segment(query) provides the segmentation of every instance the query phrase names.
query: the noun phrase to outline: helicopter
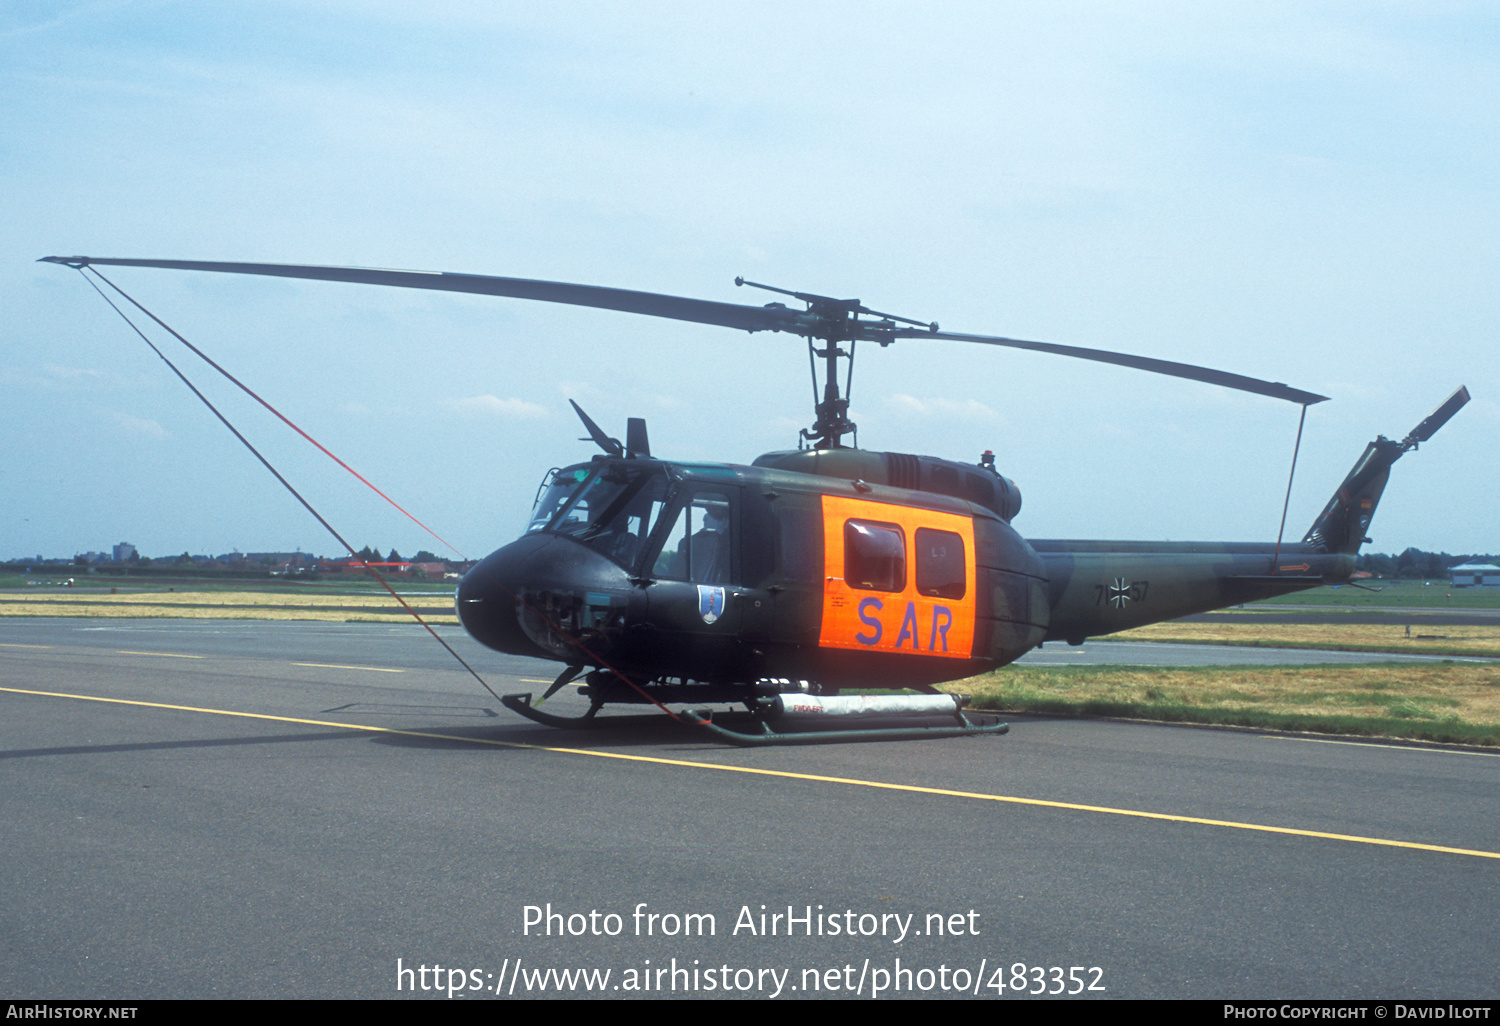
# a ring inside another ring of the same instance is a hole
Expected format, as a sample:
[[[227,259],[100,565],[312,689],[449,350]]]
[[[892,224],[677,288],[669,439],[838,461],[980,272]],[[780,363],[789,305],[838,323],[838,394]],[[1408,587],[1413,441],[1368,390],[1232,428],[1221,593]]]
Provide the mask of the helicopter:
[[[481,275],[324,266],[78,257],[42,258],[78,269],[108,265],[263,275],[471,293],[592,307],[743,330],[790,333],[805,338],[816,389],[822,360],[821,398],[795,449],[765,453],[748,465],[669,461],[652,456],[645,420],[630,417],[623,443],[572,404],[600,454],[545,475],[524,534],[481,559],[460,581],[454,599],[460,624],[480,644],[504,653],[553,660],[565,667],[536,703],[528,693],[501,699],[512,711],[553,727],[587,727],[606,704],[688,704],[687,718],[733,744],[782,744],[833,737],[884,738],[1004,732],[1006,725],[970,718],[963,697],[939,692],[936,686],[1003,667],[1049,640],[1079,645],[1090,637],[1349,580],[1393,463],[1437,432],[1470,398],[1463,386],[1399,442],[1380,436],[1369,444],[1299,543],[1158,542],[1025,539],[1013,528],[1022,494],[985,453],[977,463],[858,448],[848,400],[856,345],[918,339],[959,341],[1044,352],[1193,380],[1300,404],[1303,411],[1328,397],[1224,371],[1104,350],[941,331],[939,326],[869,309],[859,301],[791,291],[737,278],[736,284],[770,291],[801,303],[735,304],[597,286]],[[779,714],[855,718],[857,723],[936,713],[941,724],[784,733],[770,725]],[[572,718],[541,710],[541,702],[580,677],[588,711]],[[701,705],[742,704],[754,720],[750,732],[723,727]],[[904,696],[845,695],[850,691],[918,691]]]

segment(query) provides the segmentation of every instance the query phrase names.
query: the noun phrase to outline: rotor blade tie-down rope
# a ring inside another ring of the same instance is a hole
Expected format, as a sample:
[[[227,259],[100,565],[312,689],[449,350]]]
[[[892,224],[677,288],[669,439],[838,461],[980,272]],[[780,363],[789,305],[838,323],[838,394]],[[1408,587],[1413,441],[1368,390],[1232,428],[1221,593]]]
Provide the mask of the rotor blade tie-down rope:
[[[359,559],[354,549],[222,414],[185,375],[98,286],[84,271],[85,267],[78,267],[80,274],[219,420],[354,558]],[[88,269],[178,340],[302,436],[361,480],[366,480],[345,464],[240,382],[209,357],[89,265]],[[583,652],[673,719],[686,722],[629,678],[511,590],[496,582],[492,582],[536,615],[560,635],[567,638]],[[496,699],[501,698],[476,671],[365,561],[361,566],[390,593],[392,597]],[[399,510],[400,506],[366,481],[364,482]],[[455,548],[444,541],[444,545],[457,552]]]
[[[195,346],[90,265],[86,265],[88,270],[97,276],[128,301],[144,313],[201,359],[285,424],[369,488],[448,549],[467,561],[467,556],[429,528],[368,480],[282,414],[264,399]]]
[[[1287,489],[1276,545],[1270,570],[1272,577],[1276,574],[1279,557],[1295,471],[1306,414],[1309,404],[1305,403],[1302,406]]]
[[[358,554],[339,533],[270,463],[185,375],[98,286],[85,273],[84,278],[216,417],[338,542],[358,561]],[[409,613],[496,699],[501,699],[483,679],[390,585],[367,561],[359,564],[394,597],[399,604]],[[163,323],[137,304],[136,306],[158,323]],[[164,328],[180,340],[180,335],[163,324]],[[200,352],[184,341],[195,352]]]

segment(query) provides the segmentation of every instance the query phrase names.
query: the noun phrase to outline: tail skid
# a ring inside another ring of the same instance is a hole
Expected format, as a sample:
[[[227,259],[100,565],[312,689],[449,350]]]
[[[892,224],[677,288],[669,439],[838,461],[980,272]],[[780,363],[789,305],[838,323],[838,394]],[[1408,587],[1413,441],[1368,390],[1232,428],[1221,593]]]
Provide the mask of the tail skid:
[[[1362,544],[1371,540],[1365,535],[1389,476],[1390,467],[1405,453],[1426,441],[1469,401],[1467,387],[1461,387],[1399,443],[1380,435],[1368,446],[1303,539],[1303,544],[1320,553],[1356,554]]]

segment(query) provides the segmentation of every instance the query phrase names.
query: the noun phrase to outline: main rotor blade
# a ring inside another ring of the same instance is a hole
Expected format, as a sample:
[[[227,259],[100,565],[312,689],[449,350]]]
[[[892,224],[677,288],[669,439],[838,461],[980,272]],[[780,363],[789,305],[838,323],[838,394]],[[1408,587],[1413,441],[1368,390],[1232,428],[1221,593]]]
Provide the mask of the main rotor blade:
[[[592,307],[727,327],[749,331],[784,331],[811,337],[828,338],[829,323],[812,312],[795,311],[778,304],[759,307],[580,284],[445,272],[430,272],[329,266],[50,256],[40,260],[80,268],[93,264],[191,270],[349,282],[489,295]],[[866,336],[882,342],[895,338],[923,338],[973,342],[1036,351],[1118,365],[1213,384],[1306,405],[1325,401],[1328,397],[1236,374],[1181,363],[1100,350],[990,336],[939,332],[907,327],[881,330]],[[839,324],[840,338],[843,332],[854,325]]]
[[[349,267],[221,262],[48,256],[40,260],[79,268],[94,264],[219,272],[359,283],[489,295],[592,307],[726,327],[750,331],[805,331],[814,321],[807,314],[780,306],[750,306],[589,285],[445,272],[431,272]]]
[[[895,329],[893,333],[897,338],[934,339],[972,342],[1035,351],[1107,363],[1216,385],[1285,400],[1306,406],[1326,401],[1328,397],[1296,389],[1279,382],[1269,382],[1242,375],[1176,362],[1109,351],[982,335],[924,331],[920,329]]]

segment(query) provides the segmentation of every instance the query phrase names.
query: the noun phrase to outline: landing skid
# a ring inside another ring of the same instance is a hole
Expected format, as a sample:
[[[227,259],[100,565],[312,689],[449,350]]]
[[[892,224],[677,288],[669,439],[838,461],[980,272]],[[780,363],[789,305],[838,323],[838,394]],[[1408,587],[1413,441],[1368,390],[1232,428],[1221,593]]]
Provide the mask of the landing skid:
[[[704,729],[720,741],[740,747],[762,747],[825,743],[933,739],[987,734],[1002,735],[1008,732],[1009,724],[986,717],[970,718],[957,701],[951,712],[952,721],[926,726],[851,727],[828,730],[779,732],[771,726],[770,719],[779,718],[770,703],[753,709],[749,717],[759,731],[752,733],[734,729],[713,722],[713,710],[687,709],[681,714],[685,721]],[[531,693],[506,695],[500,700],[511,711],[544,725],[561,729],[599,729],[609,721],[595,718],[604,703],[596,700],[581,717],[564,717],[545,712],[533,705]],[[865,718],[890,721],[894,714],[886,712]]]
[[[976,723],[961,711],[955,714],[958,723],[923,727],[850,728],[833,730],[780,733],[772,729],[766,718],[755,717],[761,732],[754,734],[728,729],[712,722],[712,710],[686,710],[686,714],[698,725],[726,743],[741,747],[761,747],[856,741],[889,741],[945,738],[985,734],[1002,735],[1008,732],[1010,726],[1006,722]]]
[[[509,709],[527,718],[544,725],[562,729],[594,729],[603,725],[602,721],[595,720],[595,715],[602,706],[602,703],[593,703],[585,714],[579,717],[563,717],[542,711],[531,704],[531,693],[504,695],[500,701]]]

